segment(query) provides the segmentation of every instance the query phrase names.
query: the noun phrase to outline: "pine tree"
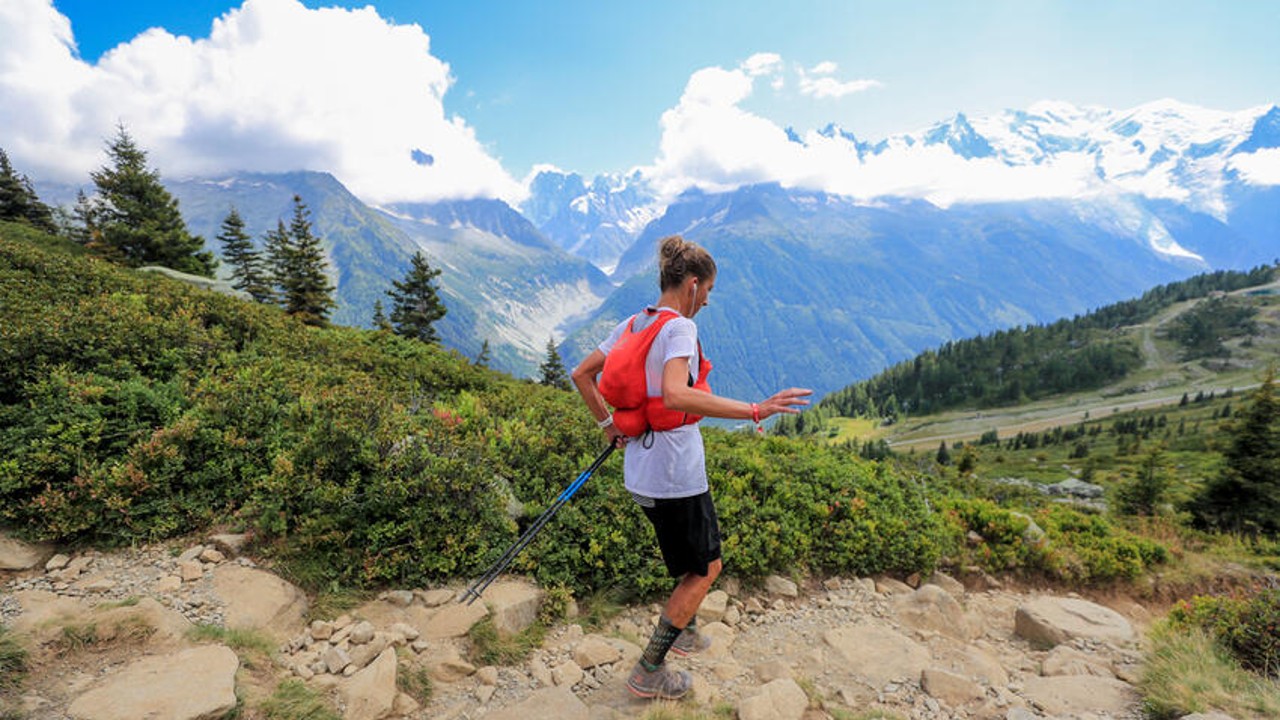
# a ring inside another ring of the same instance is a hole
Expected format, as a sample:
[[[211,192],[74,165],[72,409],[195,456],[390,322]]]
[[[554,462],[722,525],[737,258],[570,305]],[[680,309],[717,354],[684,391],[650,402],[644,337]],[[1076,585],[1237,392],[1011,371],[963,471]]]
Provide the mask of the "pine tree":
[[[374,312],[372,320],[373,328],[380,331],[392,331],[393,328],[385,313],[384,307],[381,300],[377,298],[374,305]]]
[[[232,268],[233,287],[249,294],[254,301],[261,303],[273,303],[275,296],[261,254],[255,250],[249,235],[245,231],[245,222],[233,206],[223,221],[218,239],[223,246],[223,256]]]
[[[438,342],[439,338],[433,324],[444,317],[447,311],[440,299],[434,280],[442,271],[431,267],[422,252],[416,252],[412,259],[410,269],[402,281],[393,281],[393,288],[387,292],[393,302],[390,318],[396,334],[430,343]]]
[[[286,273],[283,279],[283,300],[285,312],[300,319],[306,324],[316,326],[328,325],[328,315],[336,305],[332,296],[334,287],[325,271],[327,266],[321,240],[312,233],[308,209],[300,196],[294,195],[294,214],[287,233],[288,244],[284,253]]]
[[[267,274],[269,282],[273,289],[273,301],[283,307],[283,301],[288,280],[294,271],[295,255],[291,238],[282,219],[277,222],[277,228],[266,232],[263,239],[266,256]]]
[[[564,390],[569,390],[571,386],[569,376],[563,364],[560,356],[555,346],[554,339],[549,338],[547,345],[547,351],[546,358],[540,367],[541,377],[540,384]]]
[[[14,170],[5,151],[0,148],[0,221],[14,221],[24,223],[49,233],[57,233],[51,208],[39,200],[28,178]]]
[[[491,359],[491,353],[489,341],[487,337],[482,343],[479,353],[474,361],[474,365],[481,367],[488,367]]]
[[[935,457],[936,462],[940,465],[949,465],[951,462],[951,455],[947,447],[946,440],[941,441],[940,445]]]
[[[212,252],[202,250],[203,238],[189,234],[178,208],[178,201],[161,185],[159,173],[147,167],[146,156],[121,125],[116,136],[106,147],[112,165],[91,173],[100,201],[87,228],[94,239],[89,245],[130,266],[159,265],[183,272],[212,277],[217,263]]]
[[[1275,392],[1275,368],[1268,371],[1259,389],[1253,394],[1251,403],[1238,411],[1236,419],[1229,424],[1230,446],[1225,452],[1225,466],[1216,477],[1211,478],[1192,504],[1192,512],[1201,524],[1234,531],[1260,532],[1274,535],[1280,532],[1280,401]]]

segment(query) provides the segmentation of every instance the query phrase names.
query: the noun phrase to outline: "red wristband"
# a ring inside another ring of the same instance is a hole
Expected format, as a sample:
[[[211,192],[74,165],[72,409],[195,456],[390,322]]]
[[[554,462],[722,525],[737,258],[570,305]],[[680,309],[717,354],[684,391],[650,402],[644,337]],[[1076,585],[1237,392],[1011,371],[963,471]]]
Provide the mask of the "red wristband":
[[[761,420],[760,415],[759,407],[757,403],[751,403],[752,419],[754,423],[759,424]]]

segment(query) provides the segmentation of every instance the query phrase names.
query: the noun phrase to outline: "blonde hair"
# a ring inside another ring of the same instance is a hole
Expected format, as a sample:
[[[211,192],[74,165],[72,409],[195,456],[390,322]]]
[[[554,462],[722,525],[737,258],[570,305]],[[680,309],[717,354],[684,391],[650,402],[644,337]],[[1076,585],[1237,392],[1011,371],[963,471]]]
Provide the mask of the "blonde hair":
[[[716,265],[710,254],[702,247],[695,243],[687,241],[677,234],[663,239],[659,242],[659,256],[660,290],[664,291],[679,286],[690,274],[701,280],[706,280],[716,275]]]

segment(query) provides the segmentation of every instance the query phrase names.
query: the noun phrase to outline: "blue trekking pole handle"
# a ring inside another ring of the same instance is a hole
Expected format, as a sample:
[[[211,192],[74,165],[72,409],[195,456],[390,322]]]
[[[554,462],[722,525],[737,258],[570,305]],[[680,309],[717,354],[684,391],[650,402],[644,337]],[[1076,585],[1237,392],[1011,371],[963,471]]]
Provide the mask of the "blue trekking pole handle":
[[[604,462],[617,446],[611,442],[591,465],[572,482],[534,522],[475,583],[464,592],[459,601],[464,601],[469,605],[479,598],[483,592],[511,563],[522,550],[529,545],[537,534],[563,505],[568,502],[587,480]]]

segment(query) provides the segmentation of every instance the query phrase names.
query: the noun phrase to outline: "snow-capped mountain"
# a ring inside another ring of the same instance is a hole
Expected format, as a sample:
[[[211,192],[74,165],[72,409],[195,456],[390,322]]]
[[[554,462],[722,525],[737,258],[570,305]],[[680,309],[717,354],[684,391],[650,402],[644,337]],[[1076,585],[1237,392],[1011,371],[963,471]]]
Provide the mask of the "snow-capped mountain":
[[[613,272],[619,258],[649,222],[660,214],[662,207],[657,201],[656,194],[638,170],[626,175],[603,174],[596,177],[588,185],[578,173],[567,173],[551,168],[537,170],[530,184],[530,196],[520,209],[544,234],[570,253],[588,260],[607,273]]]

